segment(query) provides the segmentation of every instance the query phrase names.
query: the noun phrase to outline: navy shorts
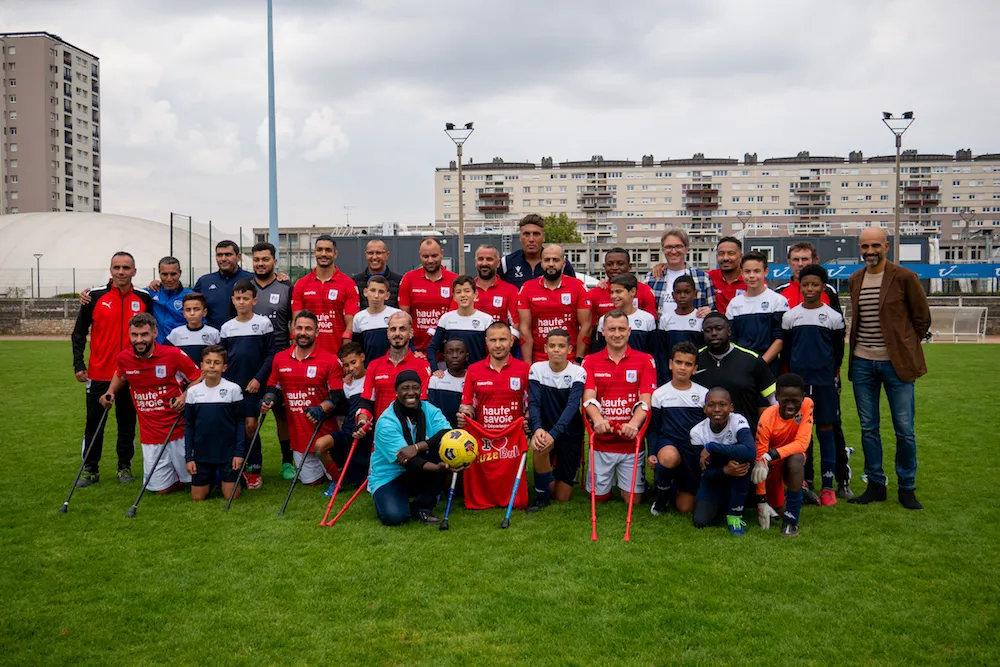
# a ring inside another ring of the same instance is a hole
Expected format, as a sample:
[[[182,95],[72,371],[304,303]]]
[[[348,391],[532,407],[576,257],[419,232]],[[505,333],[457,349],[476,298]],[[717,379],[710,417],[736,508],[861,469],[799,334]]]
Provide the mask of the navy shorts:
[[[682,462],[675,470],[674,480],[677,491],[693,495],[698,494],[701,482],[702,473],[700,465],[700,457],[703,447],[699,445],[682,445],[676,446]]]
[[[568,432],[561,435],[554,443],[550,455],[550,459],[553,463],[552,473],[555,480],[573,487],[579,468],[582,454],[583,440],[583,433],[574,433]]]
[[[832,425],[840,422],[840,400],[835,385],[807,385],[805,395],[811,398],[814,402],[813,415],[814,425]]]
[[[217,482],[217,474],[220,481],[227,483],[233,483],[238,480],[239,470],[233,470],[231,461],[224,463],[212,463],[196,461],[197,472],[192,477],[191,486],[210,486]]]
[[[259,392],[255,393],[250,393],[244,392],[243,399],[244,416],[247,418],[255,418],[259,417],[260,411],[260,402],[263,398],[263,394]]]

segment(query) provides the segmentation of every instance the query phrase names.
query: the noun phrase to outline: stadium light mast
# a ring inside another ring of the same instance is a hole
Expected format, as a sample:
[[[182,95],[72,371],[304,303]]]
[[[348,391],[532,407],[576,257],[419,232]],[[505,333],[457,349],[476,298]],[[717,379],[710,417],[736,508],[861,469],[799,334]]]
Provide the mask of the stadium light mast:
[[[37,291],[36,298],[41,298],[40,265],[40,258],[44,255],[41,253],[33,253],[36,260],[36,272]]]
[[[267,48],[268,82],[268,124],[269,180],[269,240],[272,245],[279,248],[277,191],[276,154],[276,129],[275,106],[274,77],[273,19],[272,0],[267,0]],[[240,242],[242,254],[242,237]]]
[[[458,213],[459,217],[458,230],[459,236],[458,240],[459,248],[459,275],[465,275],[465,235],[463,198],[464,184],[462,174],[463,146],[473,132],[473,122],[465,123],[464,128],[457,128],[454,123],[445,123],[445,132],[457,147],[458,183]]]
[[[895,136],[896,151],[895,170],[896,175],[893,238],[893,259],[896,263],[900,263],[900,182],[900,170],[902,136],[915,119],[912,111],[903,112],[902,117],[895,117],[889,112],[883,112],[883,122]]]

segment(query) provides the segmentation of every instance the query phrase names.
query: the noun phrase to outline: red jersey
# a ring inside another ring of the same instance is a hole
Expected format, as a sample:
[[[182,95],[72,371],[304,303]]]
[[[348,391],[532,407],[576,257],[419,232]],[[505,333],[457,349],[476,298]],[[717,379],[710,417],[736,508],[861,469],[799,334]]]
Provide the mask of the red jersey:
[[[166,345],[154,344],[148,357],[137,357],[131,347],[118,355],[116,374],[128,383],[138,420],[141,444],[162,445],[169,435],[171,441],[184,438],[184,424],[182,420],[170,435],[170,428],[178,414],[170,406],[170,400],[182,394],[180,380],[195,381],[200,375],[200,370],[189,357],[178,348]]]
[[[376,420],[396,399],[395,382],[397,375],[404,370],[415,370],[421,379],[422,390],[421,398],[426,401],[428,387],[431,371],[427,360],[416,357],[412,351],[407,351],[406,355],[400,360],[399,364],[395,364],[390,360],[389,353],[372,361],[367,368],[361,397],[374,403],[374,416]]]
[[[273,360],[268,385],[279,388],[283,394],[291,447],[295,451],[303,454],[306,450],[315,427],[305,416],[305,409],[318,405],[329,398],[330,392],[343,388],[343,369],[339,360],[336,356],[322,350],[317,345],[302,361],[295,357],[296,346],[277,353]],[[330,418],[323,421],[317,438],[337,430],[337,420]]]
[[[592,321],[595,326],[602,316],[614,309],[609,286],[608,288],[602,289],[598,287],[591,288],[588,293],[592,306]],[[656,317],[657,311],[656,299],[651,288],[645,282],[639,282],[636,294],[633,300],[635,307],[645,311]]]
[[[526,453],[528,445],[523,426],[524,420],[522,416],[504,429],[488,430],[475,421],[467,420],[466,430],[479,442],[479,452],[475,463],[463,473],[464,503],[466,509],[486,509],[507,506],[513,487],[522,454]],[[522,479],[515,497],[514,509],[525,509],[528,503],[528,484]]]
[[[90,292],[91,303],[81,306],[71,338],[75,372],[86,370],[90,380],[110,382],[115,373],[119,354],[123,351],[130,351],[129,322],[132,316],[141,312],[153,312],[153,302],[146,290],[130,288],[123,293],[110,282],[104,286],[92,288]],[[88,364],[84,365],[84,353],[90,333],[90,353]]]
[[[293,314],[306,309],[318,316],[318,329],[316,343],[317,348],[335,355],[341,346],[346,328],[345,316],[353,316],[359,312],[359,294],[355,281],[340,270],[336,269],[328,280],[322,281],[317,278],[315,270],[295,282],[292,292],[291,309]]]
[[[461,404],[473,406],[475,417],[485,428],[499,431],[526,414],[528,394],[528,378],[530,364],[510,356],[498,372],[490,364],[490,358],[484,359],[469,366],[466,374]]]
[[[563,275],[557,288],[550,289],[546,286],[542,277],[525,282],[521,290],[518,309],[531,311],[531,331],[533,339],[532,362],[548,360],[544,348],[546,335],[553,329],[561,328],[570,333],[570,350],[576,347],[579,328],[577,310],[591,310],[591,303],[582,280]]]
[[[416,349],[426,352],[440,317],[452,308],[452,284],[457,274],[442,268],[440,277],[436,280],[429,280],[423,268],[418,268],[405,273],[400,283],[398,299],[400,308],[409,311],[413,321],[413,344]]]
[[[631,420],[634,408],[641,394],[650,394],[657,389],[656,371],[653,358],[648,354],[626,347],[625,356],[618,362],[611,360],[607,349],[587,356],[582,365],[587,372],[584,391],[597,390],[596,400],[601,404],[601,415],[617,428]],[[594,446],[596,451],[619,453],[633,453],[636,441],[622,438],[618,433],[595,435]],[[652,416],[647,412],[647,421]]]
[[[491,316],[496,321],[507,323],[516,328],[518,321],[518,291],[515,286],[498,278],[489,288],[482,288],[478,278],[476,278],[477,292],[475,304],[476,309]],[[449,310],[458,310],[458,305],[453,302]]]
[[[725,314],[729,302],[739,294],[746,292],[747,287],[741,275],[734,281],[730,283],[725,280],[722,270],[717,268],[707,271],[708,276],[712,282],[715,294],[716,305],[715,308],[718,312]]]

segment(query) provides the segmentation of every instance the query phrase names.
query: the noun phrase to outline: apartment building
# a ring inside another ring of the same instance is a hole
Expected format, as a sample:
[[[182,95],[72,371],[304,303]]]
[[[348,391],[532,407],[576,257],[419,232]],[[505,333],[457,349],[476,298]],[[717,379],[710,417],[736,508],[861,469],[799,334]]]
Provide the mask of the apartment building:
[[[2,177],[2,214],[51,211],[101,211],[100,106],[100,77],[98,57],[46,32],[20,32],[16,33],[0,33],[0,60],[3,76],[0,122],[3,134]]]
[[[895,155],[865,158],[860,151],[851,151],[848,157],[813,156],[806,150],[793,157],[758,159],[756,154],[745,154],[744,159],[708,158],[699,153],[688,159],[655,160],[651,154],[639,161],[606,159],[598,154],[589,160],[555,163],[548,157],[537,163],[508,163],[497,157],[487,163],[463,163],[466,229],[468,233],[508,233],[527,212],[545,215],[565,213],[576,222],[585,241],[631,246],[657,243],[662,232],[671,227],[685,228],[696,245],[713,245],[721,236],[756,237],[857,235],[868,226],[892,227],[894,209]],[[967,148],[950,155],[904,151],[901,162],[901,235],[938,237],[943,247],[999,225],[1000,217],[1000,154],[973,155]],[[458,219],[458,170],[454,160],[448,167],[435,169],[435,226],[445,231],[454,228]]]

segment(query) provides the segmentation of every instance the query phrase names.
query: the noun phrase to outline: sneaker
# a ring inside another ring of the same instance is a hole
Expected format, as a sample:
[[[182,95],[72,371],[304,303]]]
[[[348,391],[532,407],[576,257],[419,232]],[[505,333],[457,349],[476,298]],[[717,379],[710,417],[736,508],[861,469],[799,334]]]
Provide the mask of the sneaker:
[[[817,506],[820,505],[820,501],[819,497],[815,494],[813,490],[804,483],[803,486],[803,500],[804,504]]]
[[[262,479],[260,474],[250,473],[244,472],[243,477],[245,488],[249,490],[255,490],[262,487]]]
[[[84,470],[80,477],[77,481],[75,485],[76,488],[85,488],[90,486],[99,482],[100,476],[99,472],[93,472]]]
[[[536,498],[534,502],[529,505],[524,511],[528,514],[532,514],[540,511],[545,508],[549,506],[551,501],[547,498]]]
[[[784,537],[797,537],[799,534],[798,523],[785,519],[782,524],[781,535]]]
[[[835,493],[833,489],[823,489],[821,493],[820,500],[820,504],[825,507],[829,507],[837,505],[837,498]]]
[[[837,493],[836,494],[838,498],[845,499],[849,501],[855,497],[855,495],[851,489],[848,482],[841,482],[838,487]]]
[[[281,467],[281,471],[282,479],[291,481],[295,475],[295,466],[291,463],[283,463]]]
[[[124,484],[129,484],[134,483],[135,479],[132,474],[130,469],[126,468],[123,468],[117,471],[117,476],[119,483]]]
[[[667,514],[669,511],[669,503],[664,499],[657,497],[650,506],[650,512],[652,516],[661,516]]]
[[[922,504],[918,501],[915,495],[915,491],[911,489],[912,490],[898,490],[898,498],[903,507],[909,510],[922,510],[923,508]]]
[[[734,536],[741,536],[745,535],[747,524],[740,516],[727,515],[727,522],[730,533]]]
[[[323,494],[326,497],[332,497],[337,484],[336,481],[331,481],[328,487]]]
[[[440,519],[433,514],[430,510],[422,509],[416,512],[414,518],[426,525],[438,525],[441,523]]]
[[[849,503],[865,505],[875,502],[884,502],[887,498],[886,486],[881,484],[870,482],[862,495],[849,500]]]

